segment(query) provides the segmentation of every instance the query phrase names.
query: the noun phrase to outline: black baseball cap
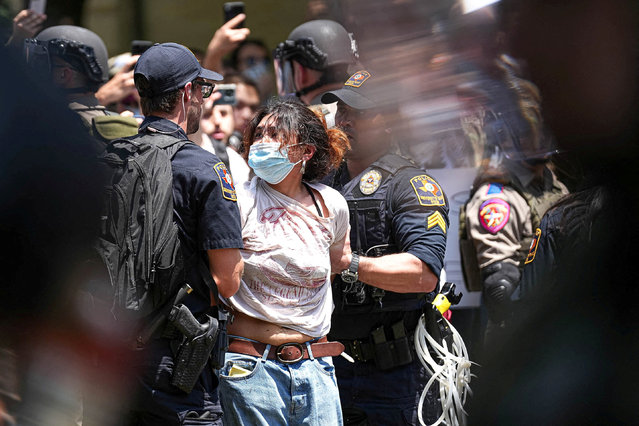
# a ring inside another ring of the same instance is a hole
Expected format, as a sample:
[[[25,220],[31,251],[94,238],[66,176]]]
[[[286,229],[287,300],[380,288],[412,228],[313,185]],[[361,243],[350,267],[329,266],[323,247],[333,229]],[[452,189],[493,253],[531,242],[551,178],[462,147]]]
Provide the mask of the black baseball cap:
[[[134,75],[143,75],[150,83],[150,89],[139,93],[144,97],[155,97],[181,88],[198,77],[209,80],[218,81],[222,80],[223,76],[213,71],[203,68],[192,52],[186,47],[176,43],[156,43],[144,52],[137,61],[134,70]]]
[[[323,94],[320,100],[326,104],[341,101],[352,108],[360,110],[370,109],[380,105],[376,100],[379,96],[379,92],[373,83],[371,84],[372,77],[371,73],[365,70],[360,70],[350,76],[341,89],[330,91]]]

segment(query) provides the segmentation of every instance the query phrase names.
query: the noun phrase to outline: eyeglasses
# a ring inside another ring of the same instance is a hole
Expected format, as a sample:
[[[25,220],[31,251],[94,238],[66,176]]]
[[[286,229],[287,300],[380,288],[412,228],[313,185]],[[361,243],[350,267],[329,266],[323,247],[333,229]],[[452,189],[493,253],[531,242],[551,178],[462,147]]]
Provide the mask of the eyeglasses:
[[[193,81],[193,85],[200,85],[201,87],[202,96],[203,98],[207,98],[211,96],[215,87],[215,84],[210,83],[198,80],[194,80],[196,81]]]

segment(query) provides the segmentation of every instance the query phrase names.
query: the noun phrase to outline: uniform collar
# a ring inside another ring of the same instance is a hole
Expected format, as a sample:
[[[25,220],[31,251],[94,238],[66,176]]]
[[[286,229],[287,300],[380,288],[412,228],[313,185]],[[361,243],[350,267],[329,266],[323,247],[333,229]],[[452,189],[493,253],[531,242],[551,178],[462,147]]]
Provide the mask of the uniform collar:
[[[174,122],[164,118],[155,116],[147,116],[139,127],[139,133],[154,132],[173,136],[180,139],[187,140],[189,139],[183,129]]]

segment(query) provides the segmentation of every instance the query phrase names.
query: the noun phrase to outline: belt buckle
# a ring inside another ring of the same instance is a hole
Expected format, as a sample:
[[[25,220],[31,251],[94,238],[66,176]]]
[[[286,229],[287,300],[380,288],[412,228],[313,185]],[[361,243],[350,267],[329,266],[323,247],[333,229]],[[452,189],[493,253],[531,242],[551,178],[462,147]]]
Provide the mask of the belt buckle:
[[[286,344],[279,345],[276,350],[276,358],[281,362],[285,364],[290,364],[295,363],[303,359],[304,357],[304,347],[299,343],[284,343]],[[290,346],[292,346],[297,347],[300,351],[300,355],[298,358],[291,360],[282,359],[280,355],[281,355],[284,348]]]

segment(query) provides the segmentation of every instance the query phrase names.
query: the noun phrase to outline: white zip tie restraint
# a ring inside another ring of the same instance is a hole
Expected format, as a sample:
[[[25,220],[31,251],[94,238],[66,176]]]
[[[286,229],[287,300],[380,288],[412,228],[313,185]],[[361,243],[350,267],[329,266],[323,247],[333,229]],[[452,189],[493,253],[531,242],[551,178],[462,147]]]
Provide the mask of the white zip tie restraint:
[[[469,359],[467,350],[463,340],[458,331],[441,314],[447,310],[451,304],[447,296],[456,304],[460,301],[461,295],[454,296],[454,284],[445,283],[442,290],[432,303],[437,310],[434,315],[447,330],[448,337],[443,339],[440,345],[428,332],[426,326],[426,315],[422,313],[414,335],[414,340],[417,356],[424,367],[431,375],[421,395],[418,406],[418,416],[421,425],[427,426],[423,418],[423,406],[428,390],[434,385],[438,384],[443,414],[431,426],[441,425],[453,426],[466,424],[466,413],[464,406],[468,394],[472,395],[470,384],[472,375],[470,369],[472,363]]]

